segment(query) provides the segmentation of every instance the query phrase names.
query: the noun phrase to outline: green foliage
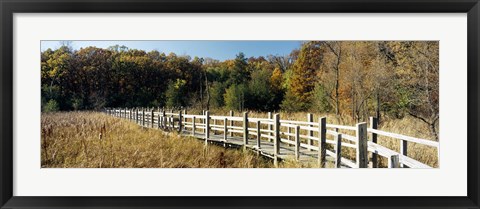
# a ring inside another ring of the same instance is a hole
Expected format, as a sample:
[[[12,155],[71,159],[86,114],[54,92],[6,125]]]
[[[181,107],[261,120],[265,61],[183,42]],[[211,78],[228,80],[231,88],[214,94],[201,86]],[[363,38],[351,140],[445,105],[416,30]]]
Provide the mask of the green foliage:
[[[49,100],[42,108],[43,112],[54,112],[59,111],[59,107],[58,103],[55,100],[51,99],[53,100]]]
[[[271,75],[270,71],[266,69],[258,70],[252,73],[252,77],[248,85],[248,92],[249,98],[247,102],[247,106],[249,109],[253,109],[265,111],[270,110],[275,108],[272,106],[272,102],[275,96],[272,91],[270,83],[270,79]]]
[[[73,98],[71,102],[72,104],[73,109],[75,110],[79,110],[83,108],[83,100],[79,98]]]
[[[227,89],[224,95],[224,99],[226,108],[232,110],[236,110],[241,111],[244,109],[244,105],[246,97],[246,87],[243,85],[237,85],[233,84]]]
[[[221,108],[225,105],[224,98],[225,91],[226,87],[225,83],[218,82],[214,81],[216,82],[213,82],[210,88],[210,100],[211,98],[210,104],[215,108]]]
[[[245,57],[244,53],[240,52],[236,57],[233,68],[230,74],[230,77],[228,83],[231,84],[240,84],[244,83],[249,80],[249,74],[247,60]]]
[[[326,113],[332,112],[333,108],[329,102],[328,100],[328,96],[329,96],[324,86],[319,83],[315,86],[315,88],[313,94],[311,103],[312,105],[313,110],[316,111]]]
[[[168,86],[168,88],[166,92],[166,103],[167,107],[176,107],[185,106],[185,97],[184,99],[185,91],[186,81],[181,79],[178,79],[174,82],[170,82]]]
[[[280,105],[281,108],[286,111],[291,112],[301,111],[307,109],[305,108],[306,104],[299,100],[291,91],[287,91],[284,99]]]

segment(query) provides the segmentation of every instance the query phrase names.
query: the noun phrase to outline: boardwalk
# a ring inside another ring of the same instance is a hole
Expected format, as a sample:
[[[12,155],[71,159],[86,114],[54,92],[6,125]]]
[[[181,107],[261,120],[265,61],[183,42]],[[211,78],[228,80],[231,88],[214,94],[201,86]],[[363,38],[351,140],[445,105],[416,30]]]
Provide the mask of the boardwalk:
[[[268,118],[255,118],[249,117],[247,112],[243,113],[242,117],[234,116],[232,111],[229,116],[215,116],[206,111],[201,115],[186,114],[186,111],[180,111],[176,113],[144,108],[128,109],[115,109],[105,109],[106,113],[113,116],[128,119],[144,127],[160,129],[167,131],[176,131],[183,135],[190,136],[203,140],[206,145],[212,143],[228,147],[241,147],[273,159],[276,166],[280,160],[288,159],[295,160],[305,163],[313,163],[323,168],[329,160],[336,168],[357,168],[378,167],[378,157],[388,158],[388,168],[395,168],[401,167],[410,168],[430,168],[429,166],[407,156],[407,143],[418,143],[437,148],[437,155],[439,146],[438,142],[377,130],[376,118],[370,118],[370,127],[368,128],[366,123],[359,123],[355,127],[327,124],[325,117],[318,118],[318,122],[313,122],[313,117],[309,113],[307,121],[280,120],[280,115],[269,113]],[[378,134],[400,140],[400,152],[393,151],[376,143]],[[356,155],[355,160],[348,159],[342,156],[341,147],[347,147],[355,150]],[[355,132],[355,136],[341,133],[340,130]],[[372,154],[371,161],[368,154]]]

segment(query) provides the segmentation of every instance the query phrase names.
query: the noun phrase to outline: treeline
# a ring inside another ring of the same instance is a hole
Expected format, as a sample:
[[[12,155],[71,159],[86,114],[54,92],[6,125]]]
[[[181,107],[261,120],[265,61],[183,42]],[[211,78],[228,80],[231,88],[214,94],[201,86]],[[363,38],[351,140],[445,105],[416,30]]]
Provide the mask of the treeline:
[[[439,114],[439,43],[431,41],[311,41],[302,43],[302,47],[285,56],[247,57],[240,52],[235,59],[222,61],[206,58],[181,56],[171,53],[167,55],[157,51],[146,52],[121,46],[113,46],[107,49],[91,47],[75,50],[67,46],[54,50],[49,49],[41,53],[42,83],[42,111],[96,109],[106,107],[128,107],[151,106],[215,108],[268,111],[280,110],[289,111],[305,111],[333,113],[339,116],[348,115],[358,121],[365,121],[368,116],[374,115],[379,118],[384,115],[397,118],[410,115],[428,124],[436,137]]]

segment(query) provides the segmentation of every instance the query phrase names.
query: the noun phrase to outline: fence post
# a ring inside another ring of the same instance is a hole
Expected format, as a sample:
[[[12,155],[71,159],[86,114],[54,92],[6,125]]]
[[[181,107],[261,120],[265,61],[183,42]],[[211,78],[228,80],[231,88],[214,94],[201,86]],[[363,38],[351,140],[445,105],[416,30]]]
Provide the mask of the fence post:
[[[271,137],[274,135],[270,132],[273,131],[273,126],[272,124],[268,124],[269,136],[270,136],[268,140],[271,142],[273,142],[273,139]],[[268,112],[268,119],[273,119],[272,114],[271,112]]]
[[[159,111],[157,115],[157,129],[160,129],[161,125],[161,119],[160,108],[157,110]]]
[[[337,133],[335,136],[335,152],[336,156],[335,161],[335,167],[337,168],[341,168],[341,147],[342,135]]]
[[[182,111],[179,111],[179,128],[178,129],[180,130],[178,130],[181,134],[182,130],[182,126],[183,126],[182,122],[183,120],[182,115]]]
[[[326,117],[320,117],[319,120],[318,140],[318,164],[320,168],[321,168],[325,167],[326,159]]]
[[[288,141],[290,141],[292,137],[291,136],[291,129],[288,125],[286,128],[287,128],[287,137]],[[288,145],[290,145],[289,143]]]
[[[227,122],[228,124],[228,120],[225,116],[224,121],[224,142],[227,142],[228,134],[228,127],[226,126],[228,126]]]
[[[368,159],[367,134],[367,125],[364,121],[363,123],[359,123],[355,126],[357,126],[356,136],[357,140],[356,149],[356,162],[358,167],[361,168],[367,168],[368,166]]]
[[[278,157],[280,153],[280,119],[279,114],[275,114],[273,117],[274,129],[274,163],[275,167],[278,167]]]
[[[194,115],[192,118],[192,136],[195,136],[196,128],[196,120],[195,122],[196,119]]]
[[[399,168],[399,155],[391,155],[388,160],[388,168]]]
[[[378,154],[374,152],[372,152],[372,168],[377,168],[378,166]],[[370,128],[373,129],[377,129],[378,127],[378,119],[374,117],[370,117]],[[370,135],[371,135],[371,139],[372,143],[377,143],[377,134],[372,132]]]
[[[135,121],[138,126],[139,121],[138,123],[138,112],[139,112],[138,108],[135,108],[136,113],[135,114]]]
[[[260,120],[257,120],[256,126],[257,130],[257,138],[256,136],[257,142],[257,147],[259,151],[261,147],[261,124]]]
[[[229,113],[230,117],[232,117],[234,116],[234,112],[231,110],[229,111],[230,115]],[[234,120],[230,120],[229,125],[230,126],[232,127],[234,122],[232,121]],[[230,137],[233,137],[233,132],[230,132]]]
[[[183,114],[184,116],[187,115],[187,111],[186,107],[183,111]],[[183,120],[184,125],[187,121],[187,119],[185,116],[183,119]],[[186,130],[185,126],[184,129]]]
[[[243,139],[244,149],[246,149],[246,145],[248,144],[248,112],[244,112],[243,115]]]
[[[205,118],[202,118],[201,121],[202,121],[204,125],[206,125],[206,121]],[[205,116],[206,115],[206,111],[204,110],[202,110],[202,115]],[[205,134],[206,129],[203,130],[204,134]]]
[[[164,124],[163,121],[163,113],[162,115],[163,111],[163,108],[160,109],[159,107],[159,128],[162,129]]]
[[[166,113],[165,109],[162,109],[162,120],[163,118],[162,125],[164,130],[167,129],[167,120]]]
[[[145,121],[146,119],[145,114],[145,110],[146,109],[142,108],[142,127],[145,127]]]
[[[152,108],[151,111],[151,115],[150,120],[151,118],[151,124],[150,124],[152,129],[153,127],[154,129],[154,108]]]
[[[313,137],[313,132],[312,130],[308,130],[308,132],[307,136],[309,136],[308,140],[307,141],[308,145],[313,145],[313,142],[311,138],[310,137]],[[309,123],[313,122],[313,114],[309,113],[307,113],[307,122],[311,122]],[[312,125],[308,125],[308,127],[313,127]],[[311,149],[309,149],[307,150],[311,151]]]
[[[213,124],[215,128],[217,124],[217,120],[215,119],[211,119],[213,120]],[[213,134],[216,135],[217,133],[217,131],[215,130],[213,130]]]
[[[295,128],[295,158],[298,162],[300,159],[300,126],[297,125]]]
[[[206,111],[205,114],[205,124],[204,122],[205,126],[205,145],[207,145],[208,144],[209,134],[210,131],[208,130],[210,129],[209,124],[209,120],[210,122],[209,117],[210,119],[209,115],[209,111]]]
[[[400,139],[400,154],[405,155],[403,156],[407,156],[407,146],[408,144],[406,143],[409,143],[405,140]],[[406,165],[400,164],[401,167],[407,167]]]

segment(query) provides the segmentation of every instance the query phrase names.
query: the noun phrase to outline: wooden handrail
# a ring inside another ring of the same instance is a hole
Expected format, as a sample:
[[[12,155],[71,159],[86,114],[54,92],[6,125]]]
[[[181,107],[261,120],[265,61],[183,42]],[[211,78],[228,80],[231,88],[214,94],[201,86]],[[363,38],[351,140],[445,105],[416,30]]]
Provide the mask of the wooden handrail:
[[[377,130],[376,119],[371,117],[369,127],[364,123],[359,123],[356,127],[332,124],[326,124],[326,118],[319,118],[319,122],[313,122],[313,114],[307,114],[306,121],[280,120],[280,115],[269,113],[267,118],[249,117],[247,112],[243,113],[242,117],[235,116],[231,110],[229,116],[212,115],[206,110],[203,115],[191,114],[177,109],[177,114],[172,111],[167,113],[165,109],[143,108],[108,108],[104,112],[113,116],[127,119],[144,127],[179,131],[179,133],[204,139],[206,144],[217,137],[216,133],[221,132],[221,142],[229,143],[230,139],[237,137],[242,138],[242,144],[243,148],[252,147],[260,153],[264,149],[261,145],[261,139],[268,140],[274,148],[271,154],[275,161],[275,165],[278,165],[279,158],[283,155],[282,144],[294,145],[294,158],[300,161],[303,149],[318,152],[317,158],[320,167],[324,167],[326,156],[334,157],[336,167],[342,166],[363,168],[368,166],[369,161],[367,153],[372,152],[372,166],[377,167],[377,156],[388,158],[389,166],[394,167],[430,168],[431,167],[407,156],[407,141],[437,148],[438,155],[439,142]],[[393,138],[401,141],[400,151],[391,150],[376,143],[378,135]],[[342,156],[340,146],[355,150],[356,156],[356,163]],[[347,130],[356,132],[356,136],[338,132],[338,130]],[[335,153],[325,148],[326,144],[333,144]],[[326,135],[333,136],[334,140],[326,140]],[[354,143],[341,142],[343,138]]]

